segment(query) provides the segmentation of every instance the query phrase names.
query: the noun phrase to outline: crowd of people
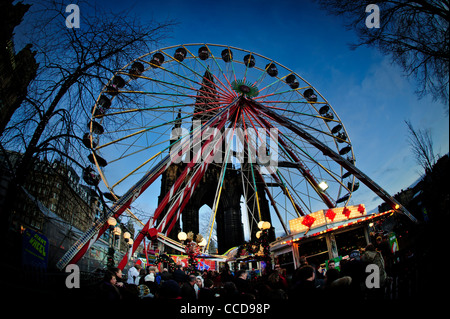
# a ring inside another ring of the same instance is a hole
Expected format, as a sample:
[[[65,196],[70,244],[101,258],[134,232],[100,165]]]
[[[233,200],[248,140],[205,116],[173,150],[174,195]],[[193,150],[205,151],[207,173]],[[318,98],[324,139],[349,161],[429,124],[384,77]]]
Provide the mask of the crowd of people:
[[[264,274],[256,276],[254,270],[238,270],[232,274],[227,264],[220,272],[214,271],[200,271],[188,273],[179,265],[172,273],[165,269],[159,271],[154,265],[144,268],[137,264],[130,268],[125,277],[118,268],[108,270],[100,287],[100,298],[112,301],[117,300],[131,300],[154,299],[177,300],[204,302],[224,301],[231,302],[250,302],[262,300],[297,300],[312,301],[325,299],[339,302],[343,300],[377,300],[385,298],[385,291],[389,278],[385,270],[383,254],[370,243],[363,251],[356,250],[351,252],[347,259],[341,261],[338,268],[333,260],[328,260],[326,273],[320,270],[319,265],[309,264],[305,257],[300,258],[301,265],[291,274],[286,274],[286,269],[281,269],[279,265],[266,267]],[[376,265],[376,272],[372,279],[367,277],[373,273],[367,273],[367,265]]]

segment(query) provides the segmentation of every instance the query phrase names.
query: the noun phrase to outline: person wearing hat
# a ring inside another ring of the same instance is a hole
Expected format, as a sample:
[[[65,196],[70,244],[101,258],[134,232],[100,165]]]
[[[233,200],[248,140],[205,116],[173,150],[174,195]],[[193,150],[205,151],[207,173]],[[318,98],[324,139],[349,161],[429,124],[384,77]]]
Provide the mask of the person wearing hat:
[[[199,275],[200,276],[196,276],[196,282],[194,286],[195,291],[196,295],[197,300],[198,299],[200,288],[201,290],[204,286],[204,281],[203,277]]]
[[[147,298],[154,298],[154,296],[151,292],[148,286],[143,284],[138,286],[139,296],[140,299]]]
[[[145,276],[144,280],[144,284],[149,288],[152,293],[154,293],[157,291],[158,287],[158,285],[155,278],[156,278],[154,273],[152,272],[149,273],[149,274]]]

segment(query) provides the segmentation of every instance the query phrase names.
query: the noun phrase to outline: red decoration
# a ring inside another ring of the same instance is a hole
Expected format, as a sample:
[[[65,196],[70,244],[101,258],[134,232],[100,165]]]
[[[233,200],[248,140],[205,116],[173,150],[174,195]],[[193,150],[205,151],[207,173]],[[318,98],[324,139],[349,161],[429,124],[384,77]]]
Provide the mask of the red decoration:
[[[345,215],[348,219],[351,213],[351,210],[346,207],[345,207],[342,213],[344,215]]]
[[[364,214],[365,210],[365,206],[364,208],[363,204],[360,204],[358,207],[358,212],[361,212],[359,213]]]
[[[149,236],[152,241],[153,239],[153,241],[157,239],[158,233],[157,229],[155,228],[150,228],[148,231],[148,236]]]
[[[328,209],[325,216],[333,222],[336,215],[336,214],[332,209]]]
[[[309,215],[308,215],[304,217],[302,221],[302,224],[309,228],[311,228],[311,227],[314,223],[315,222],[315,218]]]

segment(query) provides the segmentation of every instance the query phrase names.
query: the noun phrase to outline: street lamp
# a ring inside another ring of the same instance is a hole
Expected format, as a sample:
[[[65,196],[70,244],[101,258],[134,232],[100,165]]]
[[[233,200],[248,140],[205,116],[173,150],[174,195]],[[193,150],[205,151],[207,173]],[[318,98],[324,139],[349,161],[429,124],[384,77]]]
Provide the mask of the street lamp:
[[[121,228],[118,226],[116,226],[113,231],[113,233],[116,239],[118,239],[120,236],[122,232]]]
[[[178,239],[182,242],[186,240],[187,238],[187,234],[185,232],[182,232],[178,233]]]
[[[260,221],[258,224],[258,228],[262,230],[266,230],[271,228],[271,226],[270,222],[266,221]]]
[[[108,226],[109,224],[110,236],[111,234],[110,242],[110,246],[108,250],[108,259],[107,264],[108,268],[114,267],[114,259],[115,249],[114,245],[115,241],[115,237],[117,236],[117,233],[119,237],[121,233],[121,231],[120,227],[115,227],[117,224],[117,220],[113,217],[109,217],[107,221]]]
[[[114,217],[113,217],[109,217],[107,221],[108,225],[113,228],[115,225],[116,227],[117,221]]]
[[[205,247],[207,244],[206,240],[205,239],[204,237],[200,242],[200,243],[197,244],[201,247]]]

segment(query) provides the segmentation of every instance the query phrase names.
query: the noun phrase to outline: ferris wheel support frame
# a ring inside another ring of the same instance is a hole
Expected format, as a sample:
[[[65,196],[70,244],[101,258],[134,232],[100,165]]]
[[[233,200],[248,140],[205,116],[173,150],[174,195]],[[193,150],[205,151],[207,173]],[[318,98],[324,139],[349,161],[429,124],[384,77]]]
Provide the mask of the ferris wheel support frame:
[[[63,256],[57,263],[56,267],[62,271],[68,264],[74,264],[78,262],[101,236],[105,233],[108,228],[107,220],[110,217],[118,218],[162,173],[171,164],[171,160],[173,160],[189,149],[189,145],[180,144],[176,150],[162,159],[159,163],[148,172],[115,203],[105,216],[96,221],[94,225],[81,237],[75,243]],[[194,134],[194,139],[201,137],[202,132],[204,129],[218,121],[222,115],[227,113],[229,117],[230,107],[236,104],[237,100],[235,100],[210,119],[201,130]],[[223,118],[221,122],[226,122]]]
[[[285,148],[287,152],[297,164],[297,168],[303,176],[321,198],[328,207],[329,208],[335,208],[336,205],[328,198],[324,192],[319,190],[318,183],[312,174],[306,169],[304,167],[299,158],[292,152],[284,141],[280,136],[279,139],[279,143]],[[264,119],[258,114],[257,116],[263,123],[268,130],[271,126],[272,127],[268,121]]]
[[[288,119],[274,112],[269,108],[253,100],[249,100],[249,104],[263,111],[277,122],[289,129],[323,152],[324,155],[329,157],[350,172],[376,194],[382,199],[386,201],[393,209],[401,212],[409,218],[413,223],[418,223],[418,220],[402,205],[381,187],[355,166],[334,151]]]
[[[167,225],[169,225],[170,229],[174,226],[171,220],[176,221],[179,217],[181,212],[189,200],[212,160],[216,154],[216,148],[213,148],[208,154],[206,159],[200,164],[200,168],[193,174],[183,191],[178,197],[170,208],[165,217],[156,227],[157,233],[162,232]],[[154,216],[149,219],[142,230],[138,234],[134,240],[131,250],[131,254],[135,252],[136,250],[151,228],[150,228],[157,219],[167,204],[173,197],[174,194],[197,161],[198,160],[194,157],[158,206],[155,211]],[[237,99],[230,104],[229,104],[226,111],[227,115],[221,120],[217,126],[219,131],[225,124],[228,119],[233,116],[236,106],[239,99]],[[215,136],[211,135],[202,147],[201,153],[198,153],[196,157],[203,155],[203,151],[207,149],[209,145],[213,140]],[[130,254],[125,254],[118,266],[118,268],[123,270],[128,262],[128,257]],[[217,145],[221,143],[224,137],[221,134],[215,144]]]

